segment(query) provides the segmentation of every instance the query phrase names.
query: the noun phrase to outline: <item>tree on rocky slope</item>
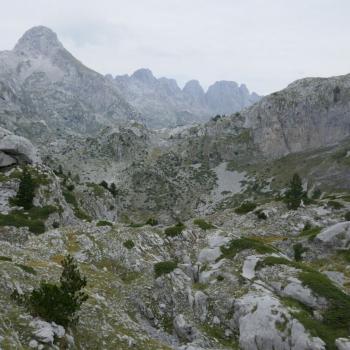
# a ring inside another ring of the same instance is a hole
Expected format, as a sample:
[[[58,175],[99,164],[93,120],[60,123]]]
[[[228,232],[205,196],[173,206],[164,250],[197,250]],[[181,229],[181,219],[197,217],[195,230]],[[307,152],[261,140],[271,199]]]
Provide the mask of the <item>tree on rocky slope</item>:
[[[65,327],[78,321],[78,318],[76,314],[80,309],[83,303],[87,300],[88,296],[83,290],[87,283],[86,278],[80,274],[76,261],[69,255],[62,261],[63,271],[60,280],[60,284],[58,285],[42,281],[39,288],[33,290],[31,294],[26,299],[26,303],[29,309],[34,316],[38,316],[48,321],[52,321]]]
[[[302,199],[306,197],[305,191],[303,190],[302,181],[300,177],[297,173],[295,173],[290,181],[288,190],[286,192],[285,197],[285,201],[289,209],[296,210],[300,206]]]
[[[26,210],[31,209],[33,205],[33,201],[35,194],[35,187],[36,187],[34,182],[32,176],[27,167],[25,167],[20,177],[20,182],[17,194],[16,195],[12,200],[12,204],[16,205],[21,206]]]

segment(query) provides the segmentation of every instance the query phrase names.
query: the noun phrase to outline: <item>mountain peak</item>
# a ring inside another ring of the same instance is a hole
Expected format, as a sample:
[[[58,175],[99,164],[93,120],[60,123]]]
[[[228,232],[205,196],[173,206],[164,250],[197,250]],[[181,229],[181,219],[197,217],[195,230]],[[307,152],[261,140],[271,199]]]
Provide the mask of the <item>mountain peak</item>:
[[[60,49],[64,48],[58,39],[56,34],[50,29],[44,26],[37,26],[28,30],[24,34],[19,40],[16,45],[14,49],[17,52],[23,52],[36,55],[40,54],[45,55],[49,55],[53,50]]]
[[[150,83],[156,80],[151,70],[146,68],[143,68],[136,70],[132,75],[131,77],[141,81],[145,83]]]

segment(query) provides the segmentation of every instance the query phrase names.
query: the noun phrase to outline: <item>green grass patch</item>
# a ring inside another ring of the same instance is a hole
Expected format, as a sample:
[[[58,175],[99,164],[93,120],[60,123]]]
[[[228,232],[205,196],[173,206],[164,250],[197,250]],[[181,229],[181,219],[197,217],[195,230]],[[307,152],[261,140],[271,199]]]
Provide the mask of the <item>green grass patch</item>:
[[[46,206],[44,207],[33,207],[27,211],[21,210],[14,210],[7,214],[0,214],[0,226],[11,226],[19,228],[20,227],[28,227],[29,231],[36,234],[40,234],[45,232],[45,226],[44,222],[48,217],[51,214],[58,211],[58,208],[54,206]]]
[[[182,232],[186,227],[183,223],[180,222],[175,225],[171,227],[166,228],[164,232],[166,236],[174,237],[181,234]]]
[[[196,219],[192,222],[197,226],[199,227],[203,230],[207,230],[214,229],[217,228],[209,222],[209,223],[207,222],[203,219]]]
[[[248,213],[252,211],[257,207],[256,203],[247,201],[247,202],[242,203],[239,207],[235,208],[235,210],[234,210],[236,214],[244,214]]]
[[[162,262],[161,262],[154,264],[154,272],[156,277],[158,277],[165,274],[171,273],[177,266],[177,262],[175,261],[164,261]]]
[[[311,226],[310,224],[306,224],[302,231],[300,232],[299,237],[307,237],[309,241],[313,241],[316,236],[321,232],[322,228],[323,227],[315,226]]]
[[[270,246],[266,245],[260,241],[253,238],[244,237],[239,239],[231,240],[230,243],[226,246],[222,246],[221,249],[222,254],[221,258],[233,258],[239,252],[243,250],[250,249],[252,249],[261,254],[271,253],[276,252],[276,251],[277,250]]]
[[[110,222],[105,220],[101,220],[97,222],[96,225],[97,227],[106,226],[111,226],[112,228],[113,224]]]
[[[14,265],[20,268],[27,273],[34,275],[36,275],[36,273],[35,269],[29,266],[28,266],[21,264],[16,264]]]

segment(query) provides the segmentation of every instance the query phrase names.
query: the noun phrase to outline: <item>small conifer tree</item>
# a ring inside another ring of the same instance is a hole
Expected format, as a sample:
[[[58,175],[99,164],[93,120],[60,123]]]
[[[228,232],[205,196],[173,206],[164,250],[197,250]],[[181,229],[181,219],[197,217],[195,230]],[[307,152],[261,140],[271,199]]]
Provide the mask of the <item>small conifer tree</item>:
[[[26,210],[30,210],[33,206],[33,201],[35,194],[35,187],[36,187],[34,182],[32,176],[27,167],[25,167],[20,177],[20,182],[19,186],[18,191],[15,197],[12,198],[12,203],[15,205],[21,206]]]
[[[289,187],[285,195],[285,202],[286,202],[289,209],[296,210],[300,206],[302,199],[306,197],[305,191],[303,190],[302,181],[300,177],[297,173],[295,173],[292,178],[289,184]]]

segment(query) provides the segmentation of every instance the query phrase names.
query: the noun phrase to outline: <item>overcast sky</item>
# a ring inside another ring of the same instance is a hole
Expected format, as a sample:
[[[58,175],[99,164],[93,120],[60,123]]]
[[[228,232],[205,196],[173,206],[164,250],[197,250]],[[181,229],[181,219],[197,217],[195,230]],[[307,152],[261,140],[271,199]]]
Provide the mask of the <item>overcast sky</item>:
[[[141,67],[150,68],[157,77],[165,76],[177,79],[181,86],[189,79],[198,79],[205,88],[216,80],[234,80],[261,94],[266,94],[283,88],[295,79],[308,76],[329,76],[350,73],[350,0],[124,0],[0,0],[0,49],[11,49],[24,31],[35,25],[45,25],[54,30],[66,48],[85,64],[103,74],[108,73],[115,75],[130,73]]]

